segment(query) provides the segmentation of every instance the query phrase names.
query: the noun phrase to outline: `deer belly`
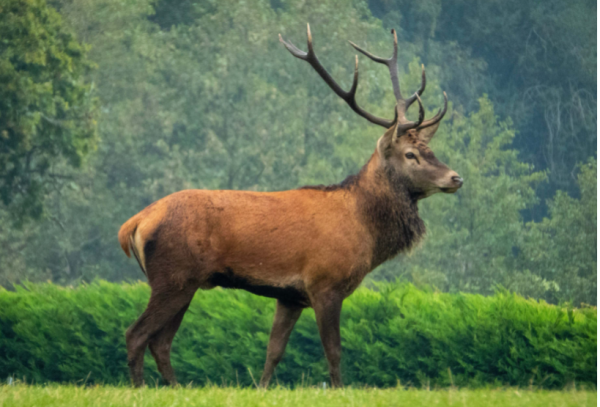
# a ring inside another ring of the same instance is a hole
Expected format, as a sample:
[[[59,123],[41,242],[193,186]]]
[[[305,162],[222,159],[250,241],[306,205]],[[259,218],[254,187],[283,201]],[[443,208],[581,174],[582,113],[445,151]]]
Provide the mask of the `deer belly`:
[[[231,268],[227,267],[222,271],[216,271],[211,274],[208,281],[212,286],[219,286],[224,288],[237,289],[242,289],[257,295],[266,297],[275,298],[289,305],[305,307],[310,306],[310,302],[307,294],[302,284],[293,283],[280,285],[276,285],[269,282],[254,278],[238,275]]]

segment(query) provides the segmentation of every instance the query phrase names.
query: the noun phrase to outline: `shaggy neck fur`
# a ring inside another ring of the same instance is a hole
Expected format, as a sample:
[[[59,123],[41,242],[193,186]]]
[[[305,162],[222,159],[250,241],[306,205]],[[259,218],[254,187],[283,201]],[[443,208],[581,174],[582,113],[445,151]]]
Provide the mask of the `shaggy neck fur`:
[[[392,258],[398,254],[409,250],[418,243],[425,233],[425,225],[418,213],[417,196],[411,190],[409,181],[399,176],[390,168],[382,165],[378,152],[375,152],[369,161],[357,175],[352,189],[356,196],[360,215],[367,226],[374,240],[374,246],[371,263],[373,269],[387,260]]]

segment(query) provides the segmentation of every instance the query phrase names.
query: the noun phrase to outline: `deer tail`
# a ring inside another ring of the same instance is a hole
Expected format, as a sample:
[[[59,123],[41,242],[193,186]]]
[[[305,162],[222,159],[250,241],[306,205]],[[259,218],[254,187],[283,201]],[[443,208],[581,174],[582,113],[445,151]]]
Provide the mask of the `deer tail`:
[[[138,226],[141,220],[138,214],[131,218],[121,226],[118,235],[118,239],[122,249],[129,258],[132,252],[143,272],[143,273],[147,275],[144,265],[144,263],[141,259],[140,255],[136,246],[134,237]]]

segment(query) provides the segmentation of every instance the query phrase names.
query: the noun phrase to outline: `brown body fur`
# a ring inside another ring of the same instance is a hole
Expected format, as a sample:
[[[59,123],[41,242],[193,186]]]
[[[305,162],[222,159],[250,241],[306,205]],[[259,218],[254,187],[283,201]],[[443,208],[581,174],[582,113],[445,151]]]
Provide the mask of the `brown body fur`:
[[[119,232],[119,240],[122,248],[129,257],[131,250],[142,254],[139,260],[148,277],[150,284],[167,284],[182,288],[189,285],[204,289],[215,287],[214,275],[226,271],[236,278],[245,280],[249,285],[294,288],[309,299],[311,292],[337,287],[343,282],[344,297],[350,294],[374,267],[416,242],[424,230],[414,206],[409,202],[398,202],[404,197],[387,182],[385,174],[376,174],[374,163],[369,170],[368,164],[351,185],[324,187],[312,187],[280,192],[273,192],[185,190],[170,195],[152,204],[126,222]],[[169,258],[169,270],[153,265],[159,258],[161,262]],[[386,233],[387,224],[394,230]]]
[[[127,234],[134,230],[137,236],[134,240],[142,243],[135,249],[144,252],[144,265],[151,285],[156,277],[152,263],[155,256],[167,255],[171,258],[177,258],[177,264],[168,275],[169,281],[179,286],[193,284],[204,289],[213,288],[212,274],[228,269],[233,270],[235,275],[261,285],[292,286],[304,290],[328,278],[331,269],[350,270],[358,263],[365,274],[370,264],[369,256],[372,242],[367,233],[357,234],[356,231],[365,229],[356,219],[356,198],[346,190],[327,192],[316,190],[297,190],[267,193],[223,190],[219,191],[187,190],[167,196],[141,212],[124,225],[120,241],[126,251],[130,243]],[[156,246],[149,254],[148,242]],[[337,247],[333,257],[329,247]],[[166,273],[160,269],[161,278]]]

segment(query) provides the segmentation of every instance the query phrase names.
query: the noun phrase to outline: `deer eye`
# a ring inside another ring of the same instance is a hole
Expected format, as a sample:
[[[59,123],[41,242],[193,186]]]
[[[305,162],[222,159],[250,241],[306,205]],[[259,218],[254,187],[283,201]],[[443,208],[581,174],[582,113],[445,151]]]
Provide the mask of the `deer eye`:
[[[409,153],[406,153],[405,157],[408,159],[414,159],[417,157],[411,152],[407,152]]]

